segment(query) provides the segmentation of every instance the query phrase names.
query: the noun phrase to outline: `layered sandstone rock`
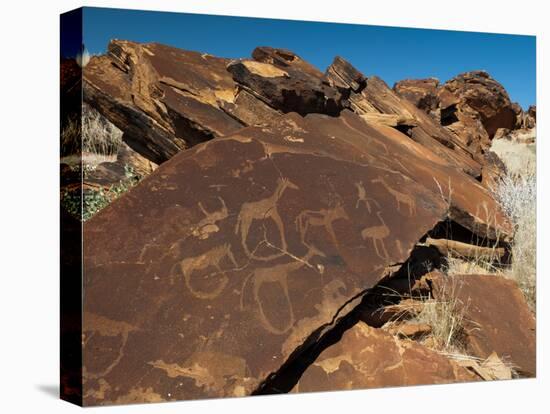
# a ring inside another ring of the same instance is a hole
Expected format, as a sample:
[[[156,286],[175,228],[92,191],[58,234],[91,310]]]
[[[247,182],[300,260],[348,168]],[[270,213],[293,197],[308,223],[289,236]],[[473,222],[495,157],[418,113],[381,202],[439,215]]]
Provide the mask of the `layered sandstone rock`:
[[[393,89],[398,94],[412,103],[418,108],[423,110],[437,119],[439,118],[439,104],[440,104],[438,95],[439,81],[437,78],[428,78],[424,79],[408,79],[400,81],[394,84]]]

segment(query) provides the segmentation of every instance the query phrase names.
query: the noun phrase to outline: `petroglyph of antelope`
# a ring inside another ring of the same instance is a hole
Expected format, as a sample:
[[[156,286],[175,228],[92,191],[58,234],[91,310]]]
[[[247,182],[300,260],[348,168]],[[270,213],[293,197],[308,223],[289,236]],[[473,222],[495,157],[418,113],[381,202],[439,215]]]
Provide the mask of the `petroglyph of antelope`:
[[[385,247],[384,240],[386,238],[390,235],[390,231],[383,219],[379,210],[376,214],[378,217],[381,224],[379,225],[368,227],[362,230],[361,235],[365,241],[368,237],[372,240],[375,250],[378,256],[383,259],[387,259],[388,255],[387,251]],[[380,248],[384,254],[383,257],[380,252]]]
[[[342,205],[339,204],[335,207],[327,209],[322,209],[317,211],[311,210],[304,210],[295,219],[296,226],[300,234],[301,242],[305,245],[309,247],[309,244],[305,241],[307,232],[310,226],[315,227],[324,227],[336,246],[338,243],[333,227],[333,222],[340,219],[350,220]]]
[[[199,208],[205,216],[205,217],[197,223],[197,225],[193,227],[192,231],[192,235],[200,239],[204,239],[208,238],[210,234],[218,231],[219,229],[216,223],[228,217],[228,210],[224,201],[221,197],[217,197],[221,204],[221,209],[214,211],[210,213],[205,209],[201,202],[197,203]]]
[[[355,185],[358,191],[358,199],[356,203],[355,208],[358,208],[363,201],[367,209],[368,213],[371,213],[371,207],[370,202],[372,202],[377,205],[378,209],[380,206],[378,202],[373,198],[367,197],[365,188],[364,187],[362,181],[360,181],[355,183]]]
[[[289,293],[288,281],[288,277],[290,273],[299,269],[306,265],[311,268],[316,268],[308,262],[314,256],[318,256],[325,257],[324,253],[314,247],[310,247],[306,255],[292,262],[256,269],[246,277],[242,287],[240,302],[241,310],[244,310],[244,298],[245,290],[248,282],[252,277],[253,283],[252,291],[254,300],[258,306],[260,319],[265,329],[275,334],[284,334],[293,327],[295,321],[295,317]],[[279,328],[273,325],[265,313],[260,296],[260,288],[266,283],[278,283],[281,287],[287,303],[289,314],[289,318],[285,327]]]
[[[244,250],[249,257],[259,260],[267,261],[281,256],[281,253],[260,257],[254,255],[248,248],[246,242],[251,225],[254,220],[262,220],[269,219],[273,220],[279,231],[282,250],[287,250],[287,245],[284,230],[284,225],[277,208],[277,204],[284,192],[288,189],[298,190],[300,188],[285,178],[279,178],[277,181],[277,187],[272,195],[262,200],[244,203],[241,208],[236,224],[235,233],[241,235],[241,242]]]
[[[231,246],[227,243],[212,249],[199,256],[183,259],[179,264],[186,285],[190,292],[196,297],[202,299],[212,299],[216,297],[223,291],[229,280],[221,266],[222,259],[227,258],[237,269],[238,265],[231,251]],[[192,287],[191,280],[193,274],[197,271],[208,269],[208,267],[213,267],[218,271],[207,274],[203,274],[203,279],[209,278],[217,275],[221,275],[221,280],[216,283],[216,288],[209,292],[199,291]]]
[[[408,194],[400,192],[394,189],[381,177],[371,180],[372,183],[379,183],[386,188],[386,189],[395,199],[397,203],[397,210],[400,211],[401,202],[408,207],[410,216],[413,216],[416,211],[416,203],[413,197]]]

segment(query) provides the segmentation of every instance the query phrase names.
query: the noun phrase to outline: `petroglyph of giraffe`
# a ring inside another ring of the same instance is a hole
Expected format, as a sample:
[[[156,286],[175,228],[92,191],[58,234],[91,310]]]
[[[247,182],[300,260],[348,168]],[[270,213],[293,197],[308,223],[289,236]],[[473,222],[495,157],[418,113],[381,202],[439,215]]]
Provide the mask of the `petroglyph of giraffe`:
[[[381,177],[371,180],[372,183],[379,183],[383,185],[386,189],[395,199],[397,203],[397,208],[399,212],[400,210],[401,203],[405,204],[408,207],[410,216],[413,216],[416,211],[416,203],[413,197],[408,194],[404,193],[394,189]]]
[[[300,188],[285,178],[279,178],[277,181],[277,186],[273,194],[265,199],[244,203],[241,208],[237,221],[235,231],[236,235],[240,233],[242,246],[247,255],[252,258],[265,261],[280,257],[283,253],[260,257],[254,255],[248,248],[246,242],[251,225],[254,220],[262,220],[269,219],[273,220],[279,231],[281,243],[281,250],[287,250],[287,245],[284,230],[284,225],[277,208],[277,204],[284,192],[288,189],[298,190]]]
[[[196,226],[193,227],[192,231],[192,235],[200,239],[204,239],[208,238],[210,233],[217,232],[219,229],[215,222],[220,221],[228,217],[228,210],[224,201],[221,197],[217,197],[221,204],[221,209],[214,211],[210,213],[205,209],[201,202],[197,203],[199,208],[206,217],[198,222]]]
[[[367,209],[368,213],[371,213],[371,207],[370,202],[372,202],[377,205],[378,209],[380,206],[378,202],[373,198],[367,197],[365,187],[364,189],[363,182],[361,181],[355,183],[355,185],[358,191],[358,199],[356,203],[355,208],[358,208],[363,201]]]
[[[224,289],[228,282],[228,278],[221,266],[222,259],[227,258],[237,269],[238,265],[231,251],[231,246],[228,244],[223,244],[212,249],[199,256],[186,258],[182,260],[179,264],[186,285],[190,292],[196,297],[202,299],[212,299],[218,296]],[[209,292],[200,291],[193,288],[191,281],[192,275],[197,271],[204,270],[209,267],[214,267],[218,272],[206,273],[202,275],[204,279],[215,276],[221,275],[221,279],[216,284],[216,288]]]
[[[244,296],[246,287],[249,280],[252,279],[252,291],[254,300],[258,306],[260,320],[265,329],[275,334],[284,334],[293,327],[295,321],[295,317],[289,293],[288,281],[288,277],[290,273],[306,266],[310,268],[316,268],[308,262],[312,257],[317,256],[325,257],[324,253],[314,247],[310,247],[306,255],[291,262],[256,269],[246,277],[241,290],[240,306],[242,311],[244,308]],[[260,295],[260,288],[266,283],[278,283],[281,287],[287,303],[289,314],[288,323],[282,328],[278,328],[271,323],[264,310]]]
[[[301,242],[305,245],[309,247],[309,244],[305,241],[307,232],[310,226],[317,227],[321,226],[325,228],[328,233],[335,244],[335,245],[339,245],[333,228],[333,222],[340,219],[350,220],[342,205],[339,204],[335,207],[327,209],[313,210],[304,210],[295,219],[296,226],[300,234]]]
[[[381,224],[379,225],[368,227],[362,230],[361,235],[363,239],[371,238],[376,252],[379,257],[383,259],[387,259],[388,255],[387,251],[385,247],[384,240],[386,238],[390,235],[390,231],[383,219],[379,210],[376,214],[378,217]],[[384,254],[383,257],[380,252],[380,247]]]

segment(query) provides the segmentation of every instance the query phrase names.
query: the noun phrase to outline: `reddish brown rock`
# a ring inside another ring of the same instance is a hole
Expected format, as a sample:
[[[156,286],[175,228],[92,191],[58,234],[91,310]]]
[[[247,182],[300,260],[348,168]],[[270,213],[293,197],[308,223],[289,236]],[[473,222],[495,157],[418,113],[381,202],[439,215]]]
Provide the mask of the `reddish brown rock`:
[[[478,376],[441,355],[411,340],[401,340],[379,329],[373,328],[360,322],[344,333],[340,341],[324,350],[312,365],[308,367],[294,388],[292,392],[311,392],[345,390],[397,386],[445,383],[480,380]]]
[[[485,162],[482,169],[482,184],[491,191],[495,191],[499,186],[501,179],[505,177],[507,173],[507,169],[503,161],[499,158],[497,154],[489,150],[484,154]]]
[[[333,86],[342,90],[350,90],[355,93],[360,93],[361,91],[366,85],[367,78],[344,59],[338,56],[334,58],[334,59],[331,65],[327,68],[326,77],[329,83]]]
[[[467,225],[474,220],[489,233],[497,231],[466,200],[475,200],[475,205],[492,200],[484,188],[392,127],[370,126],[356,115],[347,111],[338,118],[315,114],[303,118],[296,114],[287,114],[268,127],[249,127],[231,135],[204,143],[177,155],[84,225],[84,290],[84,381],[86,405],[113,403],[132,397],[132,401],[146,401],[151,395],[164,400],[244,395],[253,392],[295,352],[305,352],[360,301],[362,294],[385,276],[387,267],[404,262],[419,239],[448,215],[447,204],[433,178],[438,176],[444,192],[450,174],[453,182],[453,206],[466,209],[455,217]]]
[[[454,103],[446,99],[441,99],[442,123],[443,121],[443,112],[454,112],[458,122],[464,122],[462,134],[470,133],[470,137],[465,139],[474,141],[478,139],[479,132],[474,124],[466,124],[466,118],[480,122],[490,141],[498,128],[513,128],[515,123],[515,111],[506,90],[485,71],[474,71],[461,74],[446,82],[441,88],[443,93],[448,93],[456,99]],[[488,142],[483,140],[481,144],[484,150]]]
[[[426,79],[406,79],[395,83],[393,90],[401,96],[409,101],[418,108],[433,116],[437,121],[439,117],[438,111],[439,107],[439,99],[438,94],[439,80],[436,78],[428,78]]]
[[[233,76],[234,80],[245,90],[271,107],[282,112],[296,112],[302,115],[310,113],[320,113],[337,116],[341,110],[341,104],[342,96],[336,89],[331,87],[320,77],[312,75],[303,69],[303,65],[297,65],[291,64],[282,68],[266,63],[253,60],[243,60],[230,63],[227,69]]]
[[[251,127],[182,152],[164,164],[132,190],[85,223],[84,305],[84,398],[86,405],[114,403],[133,397],[132,401],[146,401],[151,395],[164,400],[245,395],[253,391],[300,347],[305,350],[360,301],[362,293],[380,280],[389,264],[405,262],[417,240],[446,216],[446,205],[441,197],[394,169],[366,163],[368,151],[361,155],[352,144],[354,139],[368,139],[333,118],[337,139],[313,127],[320,124],[319,119],[305,120],[293,113],[271,128]]]
[[[407,100],[401,97],[387,86],[381,79],[374,76],[364,79],[358,76],[358,72],[352,65],[341,58],[337,58],[327,70],[327,78],[335,88],[347,83],[350,90],[347,105],[352,111],[360,115],[371,113],[377,113],[393,115],[397,115],[405,119],[413,119],[415,123],[399,129],[415,141],[421,144],[448,162],[475,177],[479,176],[481,172],[481,165],[473,159],[473,153],[458,140],[456,136],[441,126],[431,117]],[[348,81],[354,78],[361,81],[355,82]],[[354,84],[361,84],[361,88],[356,88]]]
[[[408,176],[450,203],[448,213],[450,218],[475,233],[495,240],[499,235],[505,239],[510,239],[512,232],[512,227],[498,204],[487,190],[476,180],[457,169],[455,165],[435,154],[424,146],[414,141],[394,128],[378,124],[370,124],[346,109],[337,119],[312,113],[306,117],[305,122],[317,136],[315,144],[307,141],[293,143],[298,148],[319,152],[321,143],[326,140],[330,153],[354,161],[396,170]],[[410,201],[396,195],[400,209],[415,208]],[[349,146],[354,149],[350,153]]]
[[[283,69],[291,69],[294,71],[298,71],[317,78],[323,78],[323,73],[317,68],[301,58],[293,52],[285,49],[266,47],[257,47],[252,53],[252,58],[256,61],[270,64]]]
[[[140,44],[132,42],[115,40],[110,42],[107,55],[93,57],[83,71],[84,100],[97,109],[124,133],[124,138],[130,147],[153,162],[160,163],[168,159],[180,150],[209,139],[236,131],[244,125],[221,109],[225,102],[234,102],[237,87],[226,69],[229,60],[189,51],[185,51],[158,44]]]
[[[523,376],[536,376],[536,325],[534,317],[516,283],[506,278],[493,275],[458,275],[447,279],[439,277],[432,280],[434,288],[434,296],[441,298],[448,298],[450,294],[458,299],[459,307],[464,313],[464,325],[468,350],[473,355],[483,359],[488,358],[494,351],[502,359],[511,363],[516,370]]]

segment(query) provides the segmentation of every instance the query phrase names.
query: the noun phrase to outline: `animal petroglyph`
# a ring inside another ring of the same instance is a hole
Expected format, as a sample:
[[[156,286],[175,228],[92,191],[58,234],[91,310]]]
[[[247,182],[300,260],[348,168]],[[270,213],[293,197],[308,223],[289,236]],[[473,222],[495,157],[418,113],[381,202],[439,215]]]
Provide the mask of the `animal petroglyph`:
[[[372,183],[379,183],[386,188],[386,189],[395,199],[397,203],[397,208],[400,212],[400,207],[402,203],[408,207],[410,216],[414,215],[416,211],[416,203],[413,197],[408,194],[404,193],[394,189],[381,177],[371,180]]]
[[[180,263],[180,268],[184,278],[186,286],[195,297],[202,299],[212,299],[218,296],[224,289],[228,282],[228,278],[221,266],[221,261],[225,258],[231,262],[235,267],[239,267],[231,251],[231,246],[227,243],[212,249],[201,255],[184,259]],[[221,275],[221,279],[216,284],[216,288],[209,292],[199,291],[192,287],[191,280],[193,273],[199,270],[204,270],[209,267],[213,267],[218,271],[210,274],[203,274],[204,279],[218,275]]]
[[[333,227],[333,222],[340,219],[350,220],[342,205],[337,205],[336,207],[328,209],[322,209],[317,211],[311,210],[305,210],[300,213],[295,220],[297,228],[300,234],[301,242],[305,245],[309,247],[309,245],[306,241],[306,234],[310,226],[313,227],[324,227],[331,238],[335,245],[339,245]]]
[[[219,229],[216,223],[228,217],[228,210],[224,201],[220,196],[218,199],[221,203],[221,209],[214,211],[210,213],[206,210],[201,202],[197,203],[199,208],[205,216],[197,225],[193,227],[192,231],[192,235],[200,239],[204,239],[208,238],[210,234],[218,231]]]
[[[384,240],[386,238],[390,235],[390,231],[383,219],[379,210],[376,214],[378,217],[381,224],[379,225],[368,227],[362,230],[361,235],[363,239],[371,238],[376,252],[379,257],[383,259],[388,259],[388,253],[385,247]],[[380,248],[384,253],[383,257],[380,252]]]
[[[95,379],[103,377],[109,374],[119,363],[123,357],[127,341],[130,333],[138,329],[124,321],[117,321],[92,313],[87,312],[84,316],[84,332],[92,332],[86,339],[85,342],[86,344],[94,335],[98,334],[105,337],[112,337],[121,336],[121,342],[116,357],[106,368],[99,372],[94,373],[84,370],[83,374],[86,380],[91,379]]]
[[[299,269],[306,265],[312,267],[309,261],[313,256],[319,256],[324,257],[324,253],[311,246],[305,256],[295,261],[258,269],[249,274],[245,280],[241,292],[241,298],[240,302],[241,310],[244,309],[244,300],[245,290],[249,280],[252,278],[253,282],[253,297],[259,309],[259,314],[262,325],[270,332],[276,334],[284,334],[292,328],[295,322],[294,312],[289,293],[288,281],[288,277],[290,273]],[[289,315],[287,324],[282,328],[275,327],[270,321],[265,312],[260,296],[260,288],[266,283],[278,283],[281,287],[287,303]]]
[[[246,242],[251,225],[254,220],[264,220],[269,219],[273,220],[279,231],[282,251],[287,249],[287,244],[284,231],[284,225],[277,208],[277,204],[284,192],[288,189],[299,190],[297,186],[284,177],[277,180],[277,187],[272,195],[264,199],[256,201],[244,203],[241,208],[237,221],[235,230],[235,234],[240,234],[241,238],[241,242],[244,250],[248,256],[257,260],[267,261],[281,256],[281,253],[261,257],[257,256],[249,250]]]
[[[378,202],[373,198],[367,197],[365,188],[364,187],[362,181],[358,182],[356,182],[355,185],[358,191],[358,199],[356,203],[355,208],[358,208],[362,202],[364,203],[366,208],[367,208],[368,213],[371,213],[371,207],[370,202],[373,202],[379,208],[381,207],[380,206]]]

